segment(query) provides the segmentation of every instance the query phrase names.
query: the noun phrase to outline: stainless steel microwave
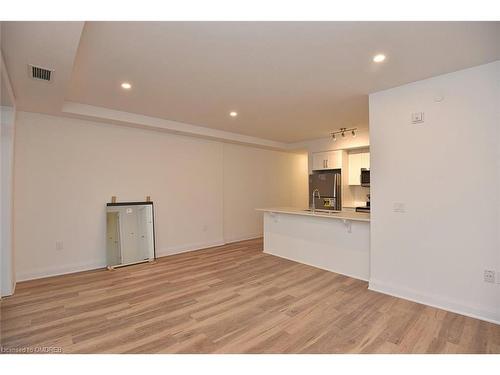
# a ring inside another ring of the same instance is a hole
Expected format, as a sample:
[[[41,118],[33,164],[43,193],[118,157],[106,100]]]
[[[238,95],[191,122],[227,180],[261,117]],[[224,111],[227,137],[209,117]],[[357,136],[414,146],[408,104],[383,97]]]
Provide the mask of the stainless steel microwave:
[[[361,186],[369,187],[370,185],[370,170],[365,168],[362,168],[361,170],[361,174],[360,178],[361,182]]]

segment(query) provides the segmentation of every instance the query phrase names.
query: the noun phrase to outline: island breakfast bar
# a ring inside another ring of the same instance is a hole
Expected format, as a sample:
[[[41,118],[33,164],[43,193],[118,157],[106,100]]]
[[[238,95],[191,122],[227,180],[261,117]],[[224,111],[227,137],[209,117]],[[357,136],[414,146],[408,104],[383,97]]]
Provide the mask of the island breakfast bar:
[[[369,279],[370,214],[355,212],[334,212],[330,213],[318,211],[313,212],[306,210],[284,207],[286,208],[274,208],[256,209],[264,212],[264,252],[273,255],[366,281]]]

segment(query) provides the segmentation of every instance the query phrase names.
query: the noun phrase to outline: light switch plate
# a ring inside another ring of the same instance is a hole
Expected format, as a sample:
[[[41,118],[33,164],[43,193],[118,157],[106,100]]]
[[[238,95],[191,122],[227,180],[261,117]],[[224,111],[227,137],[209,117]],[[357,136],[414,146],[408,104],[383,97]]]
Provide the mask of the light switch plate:
[[[491,270],[484,270],[484,281],[490,283],[495,283],[495,271]]]
[[[424,112],[415,112],[411,114],[411,121],[413,124],[422,123],[424,122]]]

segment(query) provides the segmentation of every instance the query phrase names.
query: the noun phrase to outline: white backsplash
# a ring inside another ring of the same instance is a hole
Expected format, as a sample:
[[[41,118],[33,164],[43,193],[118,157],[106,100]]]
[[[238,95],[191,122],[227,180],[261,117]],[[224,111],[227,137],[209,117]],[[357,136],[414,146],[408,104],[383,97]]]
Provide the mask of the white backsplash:
[[[366,204],[367,200],[367,194],[370,194],[370,188],[368,187],[356,186],[348,186],[349,191],[350,190],[352,198],[352,201],[349,201],[343,202],[343,206],[346,207],[354,207],[363,206]]]

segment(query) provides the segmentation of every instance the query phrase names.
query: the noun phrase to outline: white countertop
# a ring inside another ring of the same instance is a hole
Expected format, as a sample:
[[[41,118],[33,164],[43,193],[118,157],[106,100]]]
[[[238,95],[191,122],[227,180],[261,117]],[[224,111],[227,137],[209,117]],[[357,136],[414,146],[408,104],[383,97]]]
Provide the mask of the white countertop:
[[[326,218],[348,220],[368,222],[370,221],[370,213],[354,212],[350,211],[332,212],[323,212],[315,211],[317,212],[306,211],[306,209],[302,209],[290,207],[276,207],[274,208],[259,208],[255,210],[260,211],[278,213],[290,214],[295,215],[310,216]]]

